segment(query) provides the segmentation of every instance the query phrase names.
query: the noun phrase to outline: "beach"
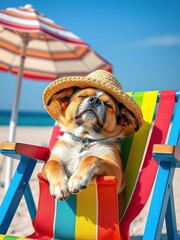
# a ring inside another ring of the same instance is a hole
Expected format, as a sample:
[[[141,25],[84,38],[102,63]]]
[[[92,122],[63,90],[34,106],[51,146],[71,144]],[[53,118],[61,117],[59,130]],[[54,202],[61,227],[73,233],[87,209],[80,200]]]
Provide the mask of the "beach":
[[[17,127],[16,142],[26,143],[30,144],[43,146],[47,146],[51,135],[52,127]],[[15,215],[11,225],[8,231],[8,234],[18,236],[26,236],[33,232],[33,228],[32,226],[30,217],[24,200],[23,198],[17,211]],[[131,239],[136,240],[142,239],[145,224],[148,211],[149,201],[147,205],[141,213],[135,220],[132,224],[130,229]],[[173,184],[174,188],[174,193],[176,216],[177,224],[179,235],[180,240],[180,189],[179,185],[180,175],[180,169],[177,169],[175,173]],[[30,181],[30,185],[33,190],[33,194],[36,205],[38,201],[38,193],[39,191],[38,186],[37,173],[41,171],[42,167],[42,163],[38,163]],[[5,176],[6,162],[6,158],[1,155],[0,158],[0,204],[2,201],[3,197],[5,194],[5,188],[3,187]],[[8,126],[0,127],[0,142],[7,141],[8,137],[8,128]],[[13,169],[16,169],[19,160],[13,160]],[[164,225],[163,228],[163,234],[161,239],[167,239],[165,234],[166,230]]]

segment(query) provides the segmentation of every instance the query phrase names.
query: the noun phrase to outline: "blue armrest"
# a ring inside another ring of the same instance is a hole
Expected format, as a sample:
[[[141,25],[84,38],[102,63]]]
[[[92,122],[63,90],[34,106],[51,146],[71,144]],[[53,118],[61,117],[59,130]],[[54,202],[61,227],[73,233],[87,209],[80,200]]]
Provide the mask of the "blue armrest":
[[[158,164],[165,163],[171,163],[173,167],[180,167],[180,146],[167,145],[156,144],[153,148],[153,156],[157,162]]]

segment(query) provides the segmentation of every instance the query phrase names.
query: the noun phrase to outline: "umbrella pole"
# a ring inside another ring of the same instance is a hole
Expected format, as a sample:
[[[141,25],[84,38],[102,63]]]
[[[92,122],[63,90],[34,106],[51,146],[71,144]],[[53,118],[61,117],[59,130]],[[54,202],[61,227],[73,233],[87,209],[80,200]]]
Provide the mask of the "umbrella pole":
[[[28,43],[28,33],[25,33],[23,37],[23,44],[21,53],[20,64],[19,69],[17,82],[15,96],[11,117],[9,129],[9,134],[8,141],[11,142],[15,141],[16,130],[18,111],[18,109],[20,94],[22,79],[22,77],[25,59],[26,51]],[[7,190],[9,186],[11,180],[12,174],[13,163],[12,158],[8,157],[7,158],[6,168],[5,183],[5,189]]]

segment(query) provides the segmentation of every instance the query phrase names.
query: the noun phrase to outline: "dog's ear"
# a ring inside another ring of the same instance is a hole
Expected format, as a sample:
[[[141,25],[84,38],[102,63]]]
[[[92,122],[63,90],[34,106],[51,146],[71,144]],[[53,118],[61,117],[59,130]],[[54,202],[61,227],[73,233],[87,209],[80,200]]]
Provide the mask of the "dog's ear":
[[[53,95],[51,97],[48,101],[47,105],[49,106],[50,105],[55,101],[58,101],[62,109],[65,109],[69,104],[70,99],[71,97],[77,89],[76,87],[69,87],[71,88],[64,89],[57,92]]]
[[[139,127],[138,122],[136,118],[132,112],[122,104],[118,103],[118,108],[117,119],[117,123],[125,127],[130,126],[128,125],[132,125],[134,126],[134,130],[137,131],[138,131]]]

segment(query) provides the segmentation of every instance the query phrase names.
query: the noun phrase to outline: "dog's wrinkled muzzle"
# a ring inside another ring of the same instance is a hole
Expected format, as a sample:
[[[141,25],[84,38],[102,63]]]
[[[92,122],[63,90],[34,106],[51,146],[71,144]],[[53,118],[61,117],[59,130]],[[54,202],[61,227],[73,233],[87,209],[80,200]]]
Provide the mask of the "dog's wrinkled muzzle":
[[[79,106],[75,117],[77,125],[88,124],[88,125],[92,124],[92,128],[97,129],[102,129],[104,125],[106,115],[105,113],[105,109],[104,104],[101,100],[101,99],[95,96],[91,96],[91,97],[86,98]]]

